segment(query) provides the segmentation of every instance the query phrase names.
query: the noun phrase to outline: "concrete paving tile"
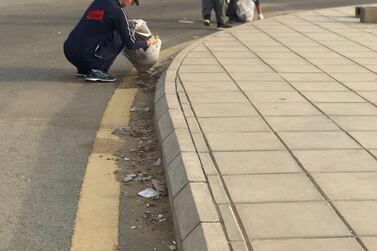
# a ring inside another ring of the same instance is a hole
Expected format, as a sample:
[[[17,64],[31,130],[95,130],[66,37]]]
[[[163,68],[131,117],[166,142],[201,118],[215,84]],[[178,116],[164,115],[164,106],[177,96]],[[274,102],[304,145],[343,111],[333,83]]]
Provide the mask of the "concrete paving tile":
[[[169,183],[171,188],[171,194],[174,198],[178,193],[187,183],[192,182],[206,182],[206,181],[200,161],[196,153],[182,153],[175,158],[167,168],[167,175],[169,179]]]
[[[181,79],[183,82],[188,81],[194,82],[213,81],[232,81],[228,74],[224,73],[198,73],[194,74],[190,73],[179,73],[179,75]]]
[[[351,89],[355,91],[366,92],[370,92],[368,91],[374,92],[372,91],[377,91],[377,82],[344,82],[342,83]]]
[[[308,60],[312,58],[332,58],[337,59],[344,58],[337,53],[333,52],[334,53],[322,52],[300,52],[299,54],[303,57],[307,59]]]
[[[255,104],[258,110],[265,116],[304,116],[317,115],[321,115],[321,113],[312,105],[309,102],[307,103],[259,103]]]
[[[307,58],[309,59],[307,60],[316,65],[354,65],[354,62],[346,58],[342,58],[342,57],[340,58]]]
[[[243,58],[237,59],[239,58],[220,58],[218,59],[221,64],[225,66],[243,65],[250,65],[250,66],[263,64],[263,61],[258,58],[246,58],[248,59]]]
[[[218,65],[218,63],[216,59],[214,58],[185,58],[182,64],[185,65]]]
[[[186,186],[174,199],[174,207],[178,225],[178,229],[180,234],[182,238],[185,238],[199,223],[204,222],[219,222],[219,218],[215,207],[212,201],[211,195],[209,191],[208,187],[206,183],[191,183]]]
[[[274,72],[272,68],[262,63],[259,65],[251,65],[253,66],[247,65],[229,65],[225,66],[226,71],[230,73],[264,73],[268,72],[272,73]]]
[[[280,82],[284,80],[277,74],[275,73],[231,73],[230,75],[232,76],[234,80],[239,81],[258,81],[262,82],[266,81],[269,82],[276,81]]]
[[[224,72],[223,68],[219,65],[205,65],[207,66],[199,65],[183,65],[179,70],[179,72],[186,73],[219,73]]]
[[[329,238],[325,239],[299,239],[265,240],[260,240],[252,242],[252,244],[254,251],[309,251],[362,251],[363,249],[359,243],[353,238]]]
[[[203,134],[201,132],[199,133],[192,133],[192,139],[193,139],[196,150],[198,153],[202,153],[209,152],[206,142],[205,142]]]
[[[212,151],[237,151],[260,150],[280,150],[284,149],[284,147],[273,133],[261,132],[246,132],[244,133],[206,133],[209,144]]]
[[[210,48],[215,47],[238,47],[243,45],[237,41],[216,41],[210,40],[212,41],[207,41],[206,40],[205,45]]]
[[[230,251],[229,245],[226,238],[222,227],[220,223],[202,223],[197,226],[183,242],[183,250],[192,250],[220,251]]]
[[[352,73],[368,73],[369,71],[362,67],[358,65],[354,64],[355,65],[320,65],[319,68],[321,68],[324,72],[333,73],[347,73],[351,72]]]
[[[377,171],[377,162],[367,151],[363,150],[297,150],[293,152],[294,154],[302,164],[307,171],[311,172],[354,172],[373,171]]]
[[[377,131],[377,116],[335,116],[331,118],[334,119],[337,124],[347,131]]]
[[[280,64],[282,65],[275,64],[271,66],[278,72],[281,73],[312,73],[321,72],[321,70],[312,65],[290,65]]]
[[[372,251],[373,250],[377,250],[377,237],[361,237],[362,242],[366,245],[368,249]]]
[[[368,82],[373,81],[377,81],[377,74],[373,73],[331,73],[331,76],[335,79],[339,81],[345,81],[349,82],[356,81],[363,81]]]
[[[227,234],[230,241],[243,241],[240,228],[238,225],[237,220],[232,208],[228,205],[219,205],[219,210],[226,229]]]
[[[193,104],[193,107],[195,112],[198,117],[230,117],[251,116],[257,116],[258,114],[257,112],[250,104],[246,103],[216,103],[212,104]]]
[[[299,93],[295,92],[246,92],[246,94],[250,100],[254,103],[303,103],[307,102]]]
[[[207,82],[189,82],[185,81],[184,84],[185,89],[188,93],[193,92],[207,92],[215,90],[218,92],[238,91],[239,90],[237,86],[232,82],[223,82],[219,81],[213,82],[205,81]]]
[[[202,118],[198,120],[204,132],[267,132],[271,130],[261,117],[232,117],[230,118]]]
[[[364,65],[365,67],[374,72],[377,73],[377,64],[367,64],[369,65]]]
[[[200,160],[202,164],[202,167],[206,175],[217,175],[218,173],[209,153],[198,153],[199,155]]]
[[[254,240],[262,238],[290,238],[309,237],[313,238],[318,237],[345,237],[351,235],[341,220],[336,215],[327,202],[299,202],[295,203],[276,203],[254,204],[241,204],[235,205],[246,230],[248,237]]]
[[[313,102],[318,103],[332,103],[330,102],[339,103],[362,103],[366,102],[366,101],[356,94],[350,91],[346,92],[303,92],[302,94],[306,96],[307,98]]]
[[[300,73],[281,73],[281,76],[285,79],[290,82],[292,81],[297,82],[315,82],[331,82],[335,80],[333,79],[326,74],[324,73],[308,73],[304,74]]]
[[[257,52],[258,56],[262,58],[282,58],[286,59],[289,58],[298,59],[302,59],[296,54],[292,52]]]
[[[320,92],[335,91],[349,91],[347,88],[337,82],[290,82],[290,84],[294,86],[297,90],[302,91],[316,91]]]
[[[296,174],[274,174],[252,175],[239,175],[223,176],[224,180],[233,202],[236,204],[245,203],[261,203],[272,202],[295,201],[311,201],[322,200],[323,198],[303,172]],[[298,189],[300,192],[296,193]]]
[[[254,52],[289,52],[291,51],[287,48],[283,46],[276,46],[272,47],[264,46],[251,46],[248,48]]]
[[[211,176],[207,176],[208,181],[211,191],[213,197],[217,205],[218,204],[228,204],[230,203],[227,197],[227,195],[225,191],[225,189],[219,176],[217,175],[209,175]]]
[[[249,250],[244,241],[240,242],[242,241],[238,241],[236,242],[232,242],[230,243],[233,249],[233,250],[240,251],[249,251]]]
[[[247,174],[270,173],[294,173],[301,172],[301,170],[293,159],[291,155],[286,151],[255,151],[253,152],[219,152],[213,153],[216,160],[218,166],[222,175],[239,174]]]
[[[222,52],[217,51],[213,53],[216,58],[250,58],[257,58],[256,55],[249,51],[245,52],[233,52],[227,51],[229,52],[220,51]]]
[[[248,101],[245,97],[240,91],[229,92],[223,93],[225,92],[219,92],[214,91],[210,92],[190,92],[189,98],[191,103],[196,104],[218,103],[247,103]]]
[[[296,91],[295,89],[291,87],[288,83],[284,82],[242,82],[238,81],[237,83],[240,88],[244,91],[251,92],[275,92],[292,91]]]
[[[332,121],[324,116],[286,116],[282,117],[266,117],[266,119],[271,126],[272,126],[275,131],[285,132],[294,131],[336,131],[341,130]]]
[[[377,149],[377,132],[372,131],[364,132],[358,132],[354,131],[349,133],[362,145],[366,148],[369,149]]]
[[[344,217],[348,223],[349,223],[359,236],[362,235],[377,235],[377,201],[338,201],[334,203],[336,207]],[[369,250],[375,250],[374,248]]]
[[[377,150],[371,150],[371,152],[377,159]]]
[[[306,149],[310,150],[323,149],[354,149],[361,148],[354,140],[343,132],[280,132],[279,135],[288,146],[291,149],[295,150]]]
[[[240,47],[214,47],[210,48],[209,47],[210,51],[217,52],[250,52],[249,49],[243,46],[238,46]]]
[[[373,106],[372,104],[366,103],[317,103],[316,105],[323,111],[328,115],[335,115],[333,116],[342,115],[351,115],[349,116],[356,115],[377,115],[377,107]]]
[[[207,51],[198,51],[200,52],[194,51],[196,52],[191,52],[186,55],[186,58],[211,58],[213,57],[211,53]]]
[[[283,64],[287,65],[300,66],[304,65],[308,65],[308,62],[303,59],[299,58],[286,58],[288,59],[280,58],[264,58],[263,60],[267,63],[273,66],[274,65],[283,65]]]
[[[360,95],[369,101],[369,102],[377,104],[377,92],[358,92],[359,96]]]
[[[365,65],[376,64],[377,60],[377,57],[373,58],[363,58],[355,57],[351,59],[358,63],[362,65]]]
[[[170,133],[162,143],[162,151],[164,160],[166,164],[169,164],[179,153],[186,152],[195,152],[195,149],[189,132],[188,129],[176,129]]]
[[[377,172],[372,172],[368,173],[362,172],[364,173],[312,173],[313,177],[326,194],[331,200],[377,200]]]

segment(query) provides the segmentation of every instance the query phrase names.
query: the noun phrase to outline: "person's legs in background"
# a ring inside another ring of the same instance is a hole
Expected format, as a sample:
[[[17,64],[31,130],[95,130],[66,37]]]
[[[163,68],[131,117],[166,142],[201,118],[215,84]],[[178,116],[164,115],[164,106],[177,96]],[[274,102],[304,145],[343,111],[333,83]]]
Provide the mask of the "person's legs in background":
[[[217,23],[217,27],[220,28],[228,28],[232,27],[231,25],[227,23],[226,19],[227,19],[226,15],[227,9],[227,0],[215,0],[215,10]]]
[[[203,22],[205,26],[210,26],[211,24],[211,14],[212,10],[214,7],[214,1],[216,0],[202,0],[202,12]]]
[[[258,14],[258,18],[259,20],[263,20],[264,19],[264,15],[263,15],[261,7],[260,0],[254,0],[256,7],[257,12]]]

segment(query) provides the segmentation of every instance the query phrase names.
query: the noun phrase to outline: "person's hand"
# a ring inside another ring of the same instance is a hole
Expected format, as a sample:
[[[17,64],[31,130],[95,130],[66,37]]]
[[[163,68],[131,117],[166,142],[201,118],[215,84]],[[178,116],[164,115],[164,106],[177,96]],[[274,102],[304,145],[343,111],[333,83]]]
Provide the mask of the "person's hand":
[[[146,41],[148,46],[148,47],[152,45],[157,42],[158,36],[155,34],[153,35]]]

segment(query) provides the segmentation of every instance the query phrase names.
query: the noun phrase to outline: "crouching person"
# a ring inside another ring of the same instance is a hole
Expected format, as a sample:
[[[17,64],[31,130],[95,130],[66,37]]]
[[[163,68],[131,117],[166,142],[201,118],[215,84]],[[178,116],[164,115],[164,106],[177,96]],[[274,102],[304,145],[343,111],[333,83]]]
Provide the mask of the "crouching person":
[[[156,42],[156,37],[154,36],[145,41],[136,39],[130,29],[127,16],[122,8],[134,5],[139,5],[139,0],[94,0],[84,14],[79,22],[70,34],[64,44],[64,53],[69,62],[73,64],[77,69],[77,77],[84,78],[89,81],[113,82],[117,80],[107,73],[113,63],[124,47],[131,49],[138,49],[142,48],[146,50],[148,47]]]

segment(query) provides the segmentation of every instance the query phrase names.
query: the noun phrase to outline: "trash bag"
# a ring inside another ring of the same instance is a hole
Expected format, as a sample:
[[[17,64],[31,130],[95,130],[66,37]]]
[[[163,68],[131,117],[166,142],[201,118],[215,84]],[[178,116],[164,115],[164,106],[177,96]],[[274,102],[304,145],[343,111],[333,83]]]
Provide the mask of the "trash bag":
[[[142,49],[132,50],[125,48],[123,51],[125,57],[130,61],[137,71],[141,72],[145,72],[151,68],[157,63],[159,56],[161,48],[162,43],[159,38],[156,43],[152,45],[146,50]],[[136,39],[141,40],[146,40],[153,35],[149,29],[145,21],[138,19],[129,21],[131,30],[136,38]]]
[[[239,18],[241,20],[244,22],[248,22],[252,21],[254,16],[255,4],[253,0],[238,0],[236,4],[236,11]]]

